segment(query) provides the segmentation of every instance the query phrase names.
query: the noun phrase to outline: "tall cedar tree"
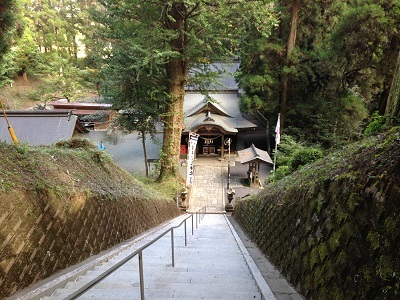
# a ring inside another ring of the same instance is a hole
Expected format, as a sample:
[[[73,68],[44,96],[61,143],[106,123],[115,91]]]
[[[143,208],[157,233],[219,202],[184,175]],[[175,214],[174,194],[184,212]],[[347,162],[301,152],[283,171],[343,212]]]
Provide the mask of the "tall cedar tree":
[[[8,49],[10,45],[10,37],[9,33],[12,28],[13,25],[15,20],[14,17],[15,1],[13,0],[2,0],[0,3],[0,57],[1,59],[1,55],[5,53]]]
[[[291,0],[291,8],[290,29],[286,49],[286,67],[290,68],[293,64],[291,56],[294,49],[295,48],[298,22],[298,17],[300,6],[300,0]],[[282,79],[282,88],[281,101],[280,105],[281,109],[280,114],[281,112],[281,127],[284,127],[286,123],[287,105],[287,101],[289,94],[290,77],[290,73],[286,72],[283,72]]]
[[[396,67],[389,95],[385,112],[386,115],[396,118],[400,118],[400,51],[397,60]]]
[[[137,57],[133,65],[129,64],[124,66],[125,71],[133,69],[139,73],[141,69],[151,68],[154,75],[154,84],[168,96],[168,100],[163,103],[161,113],[161,119],[164,125],[160,175],[159,180],[163,181],[171,176],[177,176],[177,166],[179,162],[180,147],[183,119],[183,105],[186,85],[190,83],[189,70],[200,63],[226,59],[235,55],[237,44],[245,25],[251,23],[258,24],[258,28],[264,31],[268,31],[272,23],[272,12],[273,6],[269,4],[270,0],[255,0],[251,1],[243,0],[228,1],[224,0],[202,1],[174,1],[110,0],[106,1],[100,0],[103,8],[95,13],[95,20],[101,23],[99,37],[108,40],[108,53],[104,55],[111,58],[117,53],[126,51],[128,46],[130,55]]]
[[[286,125],[285,132],[298,138],[319,143],[328,148],[339,145],[348,140],[359,136],[368,111],[372,112],[378,110],[383,115],[393,76],[395,63],[400,47],[398,32],[400,28],[400,2],[395,0],[330,0],[317,2],[309,0],[301,0],[298,14],[295,49],[290,56],[289,65],[286,56],[287,42],[290,35],[291,11],[293,0],[280,1],[281,21],[279,27],[272,32],[271,36],[265,37],[251,30],[245,37],[244,50],[241,55],[241,70],[240,83],[247,95],[242,100],[242,107],[249,111],[260,110],[273,124],[278,112],[278,99],[282,99],[280,83],[287,74],[290,79],[288,86]]]

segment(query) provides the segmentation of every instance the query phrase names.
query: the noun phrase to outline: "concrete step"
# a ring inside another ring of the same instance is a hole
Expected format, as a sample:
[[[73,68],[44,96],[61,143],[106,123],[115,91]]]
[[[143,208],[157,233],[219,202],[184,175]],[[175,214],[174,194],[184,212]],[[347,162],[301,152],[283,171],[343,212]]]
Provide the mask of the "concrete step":
[[[174,300],[178,299],[183,300],[205,300],[203,299],[212,300],[225,300],[223,299],[230,300],[262,300],[261,296],[258,295],[254,297],[251,297],[254,295],[250,294],[248,298],[243,298],[243,295],[234,296],[232,295],[227,296],[227,298],[220,298],[222,297],[217,298],[211,297],[213,298],[207,297],[208,298],[200,297],[178,298],[171,298],[161,297],[151,298],[151,300]],[[129,297],[131,298],[126,298],[126,296],[118,297],[117,295],[113,295],[112,298],[108,298],[107,300],[109,299],[116,300],[125,300],[132,299],[136,300],[141,298],[138,294],[137,298]],[[87,296],[83,296],[78,298],[78,299],[82,300],[84,299],[97,300],[103,300],[106,298],[102,297],[97,297],[83,298]],[[60,298],[56,296],[50,296],[52,297],[47,297],[41,299],[43,300],[60,300]]]
[[[205,256],[200,257],[196,256],[192,256],[190,257],[175,257],[175,267],[186,267],[195,266],[201,269],[209,269],[211,270],[216,268],[227,269],[240,269],[245,266],[245,262],[243,258],[239,257],[234,257],[225,262],[223,259],[227,260],[227,257],[218,257],[208,258]],[[146,257],[143,257],[144,269],[149,267],[154,268],[160,267],[171,266],[172,260],[170,257],[166,258],[156,258],[146,259]],[[138,262],[130,262],[120,267],[120,269],[124,270],[126,269],[130,270],[134,270],[138,268]],[[93,269],[100,272],[110,269],[113,265],[104,264]]]
[[[146,299],[228,299],[232,300],[261,299],[261,295],[244,257],[223,215],[209,215],[203,220],[194,236],[188,235],[188,243],[185,247],[183,233],[177,234],[177,230],[174,231],[174,239],[175,267],[171,267],[171,238],[169,234],[161,238],[155,243],[143,251],[144,283]],[[89,290],[78,299],[140,299],[140,293],[138,263],[138,257],[136,256]],[[63,289],[56,290],[51,297],[43,298],[48,300],[64,298],[109,269],[138,248],[134,246],[128,250],[87,272],[84,276],[78,277],[76,281],[68,283]],[[141,244],[147,244],[146,240]]]
[[[192,284],[201,284],[205,285],[211,284],[217,282],[220,284],[224,284],[229,285],[229,284],[236,285],[242,284],[247,285],[256,285],[251,275],[245,275],[237,276],[233,274],[223,275],[208,274],[204,274],[200,276],[196,273],[189,273],[184,276],[174,277],[170,276],[162,279],[163,284],[179,283]],[[110,275],[101,282],[108,283],[121,283],[121,276]],[[84,284],[96,279],[96,276],[88,276],[80,277],[75,281]],[[152,276],[143,278],[146,284],[159,279]],[[139,282],[138,276],[131,276],[131,284],[135,284]],[[125,276],[125,279],[130,278]]]
[[[196,276],[202,276],[207,274],[222,275],[228,275],[233,274],[236,276],[243,276],[251,275],[247,268],[235,269],[217,269],[209,270],[211,269],[202,268],[199,266],[179,267],[179,266],[165,268],[161,268],[158,266],[154,267],[144,266],[144,274],[147,276],[158,276],[162,272],[167,272],[173,276],[177,276],[176,274],[182,273],[184,277],[190,274],[196,274]],[[118,270],[118,271],[108,276],[118,276],[122,279],[126,276],[135,276],[139,273],[138,270]],[[101,270],[94,270],[92,271],[88,271],[86,275],[93,276],[99,276],[104,272]]]
[[[150,291],[155,290],[182,291],[189,289],[192,291],[196,291],[200,292],[205,289],[212,294],[216,293],[222,290],[225,290],[227,286],[232,286],[235,290],[243,292],[258,292],[257,287],[254,282],[251,283],[247,282],[243,282],[235,281],[236,285],[233,286],[230,282],[231,281],[215,279],[214,281],[208,281],[205,286],[205,283],[185,282],[166,282],[158,280],[152,282],[145,285],[145,289]],[[92,288],[92,290],[112,290],[110,289],[119,290],[129,290],[133,288],[140,288],[139,282],[132,283],[124,282],[102,282]],[[64,289],[73,291],[78,289],[84,284],[81,282],[71,282],[66,285]]]
[[[219,299],[239,299],[243,300],[252,299],[261,299],[261,296],[258,291],[251,292],[236,290],[238,289],[232,289],[232,286],[220,286],[214,290],[203,286],[201,290],[194,289],[189,285],[186,290],[156,289],[145,289],[144,293],[146,299],[164,299],[168,298],[179,299],[208,299],[212,298]],[[93,289],[88,291],[79,297],[80,300],[89,299],[140,299],[140,293],[139,288],[131,287],[132,288],[118,289]],[[74,290],[64,289],[61,291],[57,291],[50,297],[43,298],[43,300],[51,300],[55,299],[59,300],[65,298],[71,294]]]

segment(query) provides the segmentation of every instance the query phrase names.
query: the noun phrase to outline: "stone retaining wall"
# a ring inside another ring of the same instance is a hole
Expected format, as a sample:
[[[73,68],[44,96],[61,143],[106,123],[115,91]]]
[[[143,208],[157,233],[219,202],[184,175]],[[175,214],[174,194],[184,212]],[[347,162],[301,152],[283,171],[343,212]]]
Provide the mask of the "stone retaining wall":
[[[333,155],[269,187],[257,196],[239,201],[235,208],[234,217],[270,260],[307,299],[398,299],[400,294],[400,139],[398,134],[382,138],[365,147],[357,145],[347,149],[345,153]]]
[[[0,298],[6,297],[20,289],[49,276],[60,270],[84,260],[90,256],[117,244],[180,214],[174,202],[147,199],[143,200],[135,198],[131,195],[113,200],[105,200],[92,194],[76,194],[61,198],[56,195],[45,192],[28,192],[14,189],[6,193],[0,191],[0,240],[2,244],[0,250]]]

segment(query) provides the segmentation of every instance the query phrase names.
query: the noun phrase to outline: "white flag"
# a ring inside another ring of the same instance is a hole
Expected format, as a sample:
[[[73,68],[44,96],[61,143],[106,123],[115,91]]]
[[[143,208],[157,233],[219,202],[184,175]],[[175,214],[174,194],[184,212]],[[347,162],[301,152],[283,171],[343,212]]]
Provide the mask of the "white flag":
[[[278,118],[276,127],[275,132],[275,138],[276,144],[279,144],[280,142],[280,114],[278,114]]]

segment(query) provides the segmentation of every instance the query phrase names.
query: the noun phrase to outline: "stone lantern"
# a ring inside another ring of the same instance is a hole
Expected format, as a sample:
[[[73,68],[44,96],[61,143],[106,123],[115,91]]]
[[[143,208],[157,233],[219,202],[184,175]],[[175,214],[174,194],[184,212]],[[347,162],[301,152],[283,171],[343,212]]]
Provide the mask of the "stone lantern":
[[[232,212],[234,210],[232,202],[234,194],[235,194],[235,191],[231,188],[230,187],[227,191],[227,196],[228,202],[225,207],[226,212]]]
[[[186,210],[187,208],[186,199],[188,192],[188,191],[185,186],[185,188],[182,190],[181,195],[181,202],[180,206],[181,210]]]

